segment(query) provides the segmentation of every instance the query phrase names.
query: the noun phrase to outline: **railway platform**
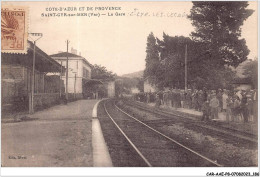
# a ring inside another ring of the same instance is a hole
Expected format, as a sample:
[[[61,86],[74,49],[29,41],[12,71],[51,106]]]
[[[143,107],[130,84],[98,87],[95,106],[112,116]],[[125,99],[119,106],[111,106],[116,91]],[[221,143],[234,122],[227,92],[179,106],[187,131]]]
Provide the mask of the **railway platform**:
[[[252,134],[257,135],[258,130],[258,126],[257,123],[250,121],[248,123],[244,123],[242,120],[238,120],[231,122],[226,121],[226,116],[224,112],[220,112],[222,113],[219,113],[219,118],[217,119],[212,120],[212,121],[221,126],[224,127],[240,131]],[[170,106],[161,105],[159,109],[160,110],[170,114],[172,114],[187,118],[195,120],[200,120],[202,116],[202,112],[196,111],[191,109],[179,108],[175,109],[177,108],[168,107]],[[137,101],[136,103],[149,108],[154,108],[155,106],[155,104],[153,103],[149,103],[149,104]]]
[[[106,147],[100,127],[97,121],[92,118],[92,113],[94,106],[99,100],[79,100],[77,101],[68,103],[67,105],[58,105],[35,113],[31,115],[27,114],[19,115],[20,117],[16,122],[12,121],[12,118],[6,118],[2,123],[2,166],[5,167],[82,167],[103,166],[111,166],[111,164],[99,164],[95,165],[96,154],[100,155],[109,159],[109,155],[104,150]],[[93,142],[96,146],[92,146]]]
[[[96,167],[112,167],[113,165],[108,149],[105,141],[104,138],[99,120],[98,119],[98,112],[97,110],[99,105],[102,100],[99,100],[95,105],[93,109],[92,116],[92,138],[93,162],[93,166]]]

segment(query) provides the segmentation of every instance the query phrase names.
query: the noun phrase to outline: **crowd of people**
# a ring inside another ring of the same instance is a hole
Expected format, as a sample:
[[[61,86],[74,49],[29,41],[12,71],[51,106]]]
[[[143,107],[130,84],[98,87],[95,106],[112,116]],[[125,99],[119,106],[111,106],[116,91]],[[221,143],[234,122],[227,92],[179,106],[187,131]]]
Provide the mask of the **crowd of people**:
[[[164,91],[159,91],[155,93],[147,92],[149,93],[139,93],[135,95],[135,99],[142,102],[151,103],[155,103],[156,108],[163,105],[175,108],[180,108],[193,109],[199,111],[203,113],[202,120],[206,121],[219,118],[219,112],[225,112],[226,121],[232,121],[257,122],[257,90],[229,90],[225,89],[211,90],[204,88],[201,90],[193,89],[187,89],[187,91],[179,89],[175,89]]]

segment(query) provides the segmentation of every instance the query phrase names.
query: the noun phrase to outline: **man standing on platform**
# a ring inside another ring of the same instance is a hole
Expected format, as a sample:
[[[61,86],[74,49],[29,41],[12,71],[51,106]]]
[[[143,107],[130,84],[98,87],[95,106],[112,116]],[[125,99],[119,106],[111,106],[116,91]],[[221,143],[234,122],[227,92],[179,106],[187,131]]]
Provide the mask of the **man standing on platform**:
[[[243,89],[242,93],[241,106],[241,110],[245,124],[246,123],[248,122],[248,116],[247,101],[246,93]]]
[[[218,111],[219,105],[219,101],[216,97],[216,95],[215,93],[210,101],[211,113],[211,115],[213,119],[217,119],[218,117]]]
[[[224,92],[222,96],[222,108],[224,112],[226,112],[227,106],[227,101],[228,95],[226,90],[224,88]]]

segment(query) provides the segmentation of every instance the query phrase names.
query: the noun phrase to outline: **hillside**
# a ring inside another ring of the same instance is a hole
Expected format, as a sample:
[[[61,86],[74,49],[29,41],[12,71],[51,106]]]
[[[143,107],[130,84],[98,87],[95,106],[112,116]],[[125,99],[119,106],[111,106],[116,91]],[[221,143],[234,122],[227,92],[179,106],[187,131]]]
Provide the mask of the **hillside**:
[[[143,72],[145,71],[141,70],[143,71],[139,71],[135,72],[122,75],[121,77],[134,78],[142,78],[143,76]]]

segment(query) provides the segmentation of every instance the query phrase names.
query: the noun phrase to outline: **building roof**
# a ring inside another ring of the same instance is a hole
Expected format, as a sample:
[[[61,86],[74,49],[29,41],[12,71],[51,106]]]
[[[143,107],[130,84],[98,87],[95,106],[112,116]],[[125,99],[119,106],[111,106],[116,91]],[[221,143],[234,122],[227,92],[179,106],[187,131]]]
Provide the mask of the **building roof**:
[[[70,57],[83,59],[84,62],[92,68],[93,66],[83,57],[72,53],[66,52],[60,52],[62,53],[59,53],[55,54],[49,56],[51,57],[58,57],[56,58],[61,57],[63,58],[64,57]]]
[[[23,54],[5,53],[1,53],[1,56],[2,64],[9,64],[16,65],[14,64],[21,65],[27,67],[32,68],[33,58],[34,48],[33,44],[34,45],[31,41],[27,41],[28,43],[28,45],[27,54]],[[53,59],[47,54],[39,48],[38,48],[36,44],[35,51],[35,69],[41,72],[60,72],[62,66],[57,62]]]
[[[59,53],[55,54],[49,56],[51,57],[68,57],[66,56],[70,57],[74,57],[83,58],[83,57],[72,53],[64,52],[60,52],[62,53]]]

